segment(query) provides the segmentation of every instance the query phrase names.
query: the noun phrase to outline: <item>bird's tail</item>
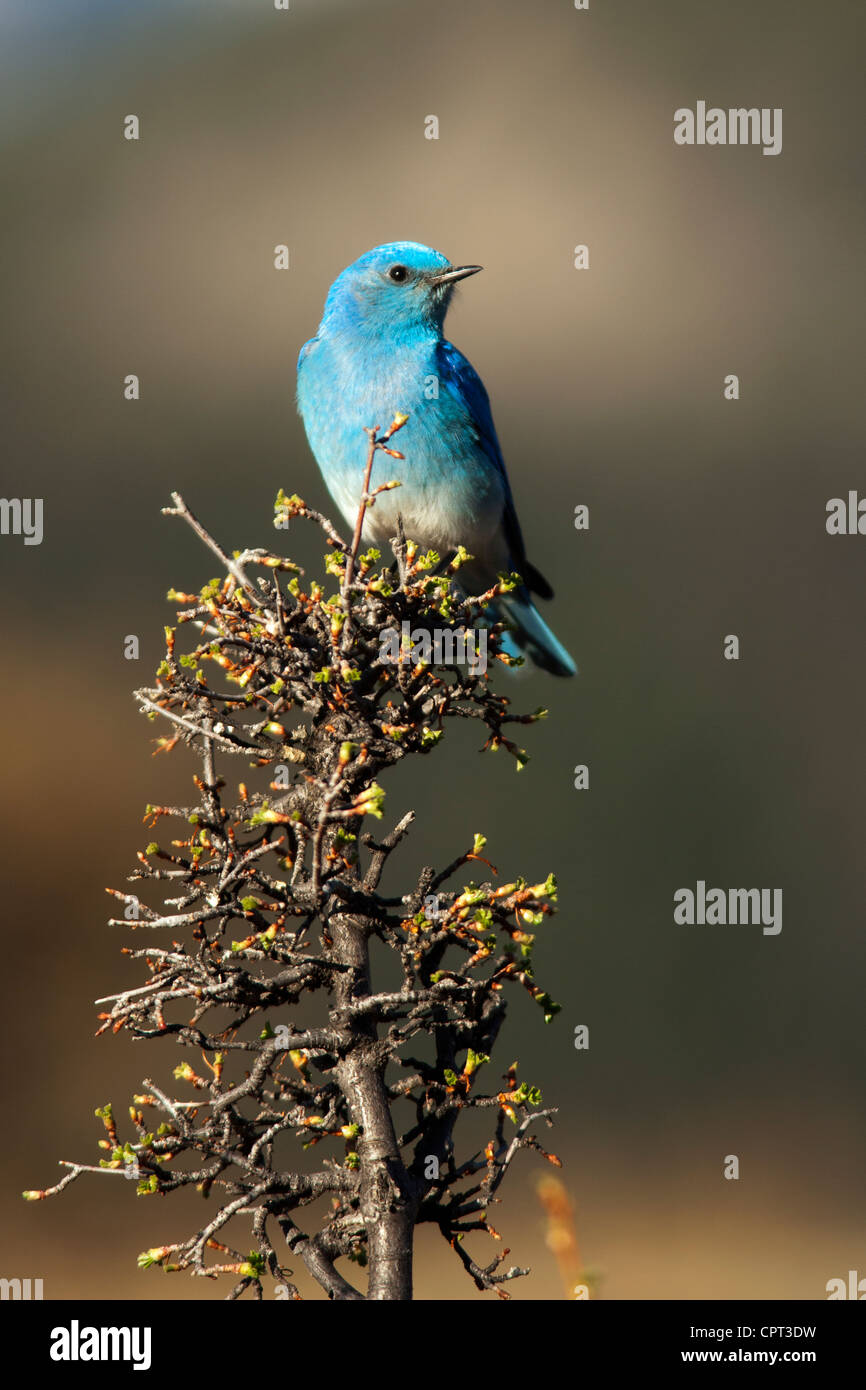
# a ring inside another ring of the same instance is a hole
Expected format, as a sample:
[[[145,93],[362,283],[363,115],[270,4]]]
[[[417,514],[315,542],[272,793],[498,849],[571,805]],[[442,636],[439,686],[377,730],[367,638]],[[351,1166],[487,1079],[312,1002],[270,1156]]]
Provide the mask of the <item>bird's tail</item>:
[[[577,666],[568,652],[556,637],[537,610],[526,590],[496,598],[497,617],[505,623],[513,636],[514,644],[519,652],[529,656],[536,665],[556,676],[567,677],[577,674]]]

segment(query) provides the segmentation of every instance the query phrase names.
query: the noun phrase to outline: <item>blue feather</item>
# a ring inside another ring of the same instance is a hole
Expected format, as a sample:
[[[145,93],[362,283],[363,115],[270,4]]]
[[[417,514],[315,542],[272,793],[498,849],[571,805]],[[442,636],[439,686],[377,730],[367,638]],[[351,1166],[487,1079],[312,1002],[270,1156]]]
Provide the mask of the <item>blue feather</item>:
[[[354,525],[360,499],[365,455],[364,427],[386,428],[399,410],[410,417],[400,441],[405,460],[397,461],[376,453],[372,485],[395,479],[402,486],[379,497],[365,519],[364,539],[383,546],[395,532],[399,513],[408,537],[445,555],[463,543],[474,559],[460,571],[466,591],[482,592],[494,583],[499,572],[519,572],[525,585],[497,603],[495,616],[509,624],[519,646],[538,665],[557,675],[574,675],[576,665],[536,610],[529,591],[552,597],[550,586],[528,561],[485,386],[471,364],[443,335],[443,325],[455,282],[481,267],[453,267],[442,254],[417,243],[395,242],[371,250],[341,273],[330,288],[318,333],[301,348],[298,360],[298,403],[309,441],[325,481],[349,525]]]

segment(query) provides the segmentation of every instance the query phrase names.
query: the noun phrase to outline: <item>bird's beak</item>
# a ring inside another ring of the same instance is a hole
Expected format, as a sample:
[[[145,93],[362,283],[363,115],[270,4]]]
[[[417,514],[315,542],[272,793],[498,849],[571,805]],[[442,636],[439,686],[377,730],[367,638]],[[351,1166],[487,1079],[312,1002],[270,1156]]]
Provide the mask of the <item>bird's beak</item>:
[[[477,273],[484,268],[477,265],[468,265],[466,266],[454,267],[434,277],[431,282],[433,286],[438,286],[452,283]]]

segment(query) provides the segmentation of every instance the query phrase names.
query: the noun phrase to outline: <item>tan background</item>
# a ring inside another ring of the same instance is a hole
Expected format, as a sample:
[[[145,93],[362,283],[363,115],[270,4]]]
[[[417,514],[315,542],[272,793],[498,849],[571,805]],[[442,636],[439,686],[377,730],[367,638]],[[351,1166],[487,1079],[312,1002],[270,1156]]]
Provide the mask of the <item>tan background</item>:
[[[551,720],[530,733],[531,764],[520,776],[452,730],[437,757],[388,779],[390,817],[416,804],[422,826],[402,860],[401,892],[419,862],[448,860],[479,829],[504,873],[559,873],[562,911],[539,954],[539,975],[565,1007],[549,1029],[518,999],[499,1054],[561,1107],[555,1146],[577,1209],[581,1259],[601,1275],[601,1297],[823,1297],[827,1279],[866,1268],[864,1237],[863,820],[865,539],[825,535],[825,501],[866,484],[862,461],[862,5],[791,0],[625,0],[577,13],[567,0],[441,0],[437,5],[293,1],[289,15],[260,4],[26,4],[0,11],[3,324],[3,493],[45,497],[44,545],[0,541],[5,659],[2,805],[6,1142],[2,1154],[2,1275],[43,1277],[47,1297],[218,1297],[219,1289],[136,1271],[135,1254],[197,1225],[194,1203],[138,1201],[119,1179],[83,1180],[53,1205],[24,1206],[17,1192],[55,1181],[57,1158],[96,1159],[94,1106],[112,1098],[120,1114],[143,1074],[170,1076],[173,1049],[91,1037],[92,998],[138,980],[102,919],[146,835],[142,806],[180,794],[193,767],[186,754],[151,762],[151,734],[129,697],[159,659],[167,586],[195,587],[214,571],[192,536],[158,513],[177,487],[229,547],[270,543],[269,512],[278,486],[327,502],[293,407],[294,363],[336,272],[372,244],[407,236],[486,268],[462,290],[448,329],[486,379],[530,552],[558,588],[548,616],[582,666],[575,683],[528,676],[513,689],[527,708],[549,703]],[[784,108],[784,150],[675,148],[673,110],[697,102]],[[700,878],[721,886],[783,887],[784,929],[674,927],[672,892]],[[515,1298],[563,1297],[533,1186],[544,1165],[522,1158],[495,1219],[517,1261],[535,1266]],[[420,1297],[478,1297],[451,1254],[424,1232],[416,1268]],[[291,553],[315,564],[319,540],[294,527]],[[124,634],[141,636],[141,663],[122,660]],[[574,764],[590,764],[591,791],[572,791]],[[126,373],[141,375],[141,402],[122,401]],[[740,635],[740,663],[722,661],[722,637]],[[292,270],[271,268],[275,243],[291,246]],[[122,118],[141,116],[141,142],[123,141]],[[722,399],[725,373],[741,376],[740,402]],[[590,244],[591,270],[571,269],[577,242]],[[571,528],[576,503],[590,505],[590,532]],[[722,1180],[727,1153],[740,1155],[741,1181]],[[570,1045],[576,1023],[590,1026],[588,1054]],[[439,142],[422,138],[429,113],[440,117]]]

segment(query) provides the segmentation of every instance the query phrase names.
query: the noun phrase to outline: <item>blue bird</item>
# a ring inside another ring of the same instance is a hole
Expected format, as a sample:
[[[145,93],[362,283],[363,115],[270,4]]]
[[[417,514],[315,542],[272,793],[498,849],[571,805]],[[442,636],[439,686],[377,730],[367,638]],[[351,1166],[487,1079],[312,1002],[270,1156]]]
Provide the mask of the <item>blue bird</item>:
[[[560,676],[573,676],[577,666],[536,610],[529,592],[551,599],[552,587],[528,561],[485,387],[470,363],[443,335],[443,323],[456,282],[481,270],[481,266],[453,266],[444,255],[424,245],[403,241],[373,248],[341,273],[330,288],[318,332],[299,352],[297,402],[311,448],[330,492],[350,527],[356,521],[362,488],[365,452],[364,427],[387,428],[398,411],[410,416],[399,443],[404,462],[376,453],[371,486],[399,478],[401,487],[380,495],[365,517],[364,541],[383,548],[396,532],[399,514],[407,537],[444,556],[463,544],[474,558],[459,570],[467,594],[485,592],[502,572],[518,572],[525,582],[519,589],[496,600],[494,617],[506,623],[519,649],[545,670]]]

